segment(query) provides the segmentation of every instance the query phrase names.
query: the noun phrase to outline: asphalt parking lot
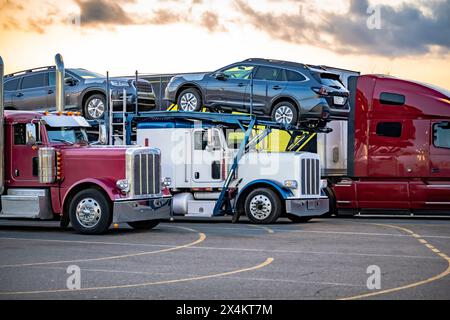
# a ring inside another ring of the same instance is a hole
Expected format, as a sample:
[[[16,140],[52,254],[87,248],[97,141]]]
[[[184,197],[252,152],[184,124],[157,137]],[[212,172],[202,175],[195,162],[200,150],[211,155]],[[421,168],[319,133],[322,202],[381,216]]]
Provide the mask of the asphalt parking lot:
[[[152,231],[137,231],[124,227],[102,236],[88,236],[76,234],[73,230],[61,230],[54,224],[39,225],[0,221],[0,299],[249,299],[253,300],[264,299],[450,299],[450,220],[366,218],[347,218],[343,219],[317,219],[305,224],[291,224],[287,220],[273,225],[257,226],[244,221],[238,224],[231,224],[225,219],[212,222],[186,220],[162,223]],[[72,265],[78,266],[80,271],[80,290],[67,289],[67,268]],[[381,289],[368,289],[367,280],[372,275],[367,273],[367,267],[376,265],[381,272]]]

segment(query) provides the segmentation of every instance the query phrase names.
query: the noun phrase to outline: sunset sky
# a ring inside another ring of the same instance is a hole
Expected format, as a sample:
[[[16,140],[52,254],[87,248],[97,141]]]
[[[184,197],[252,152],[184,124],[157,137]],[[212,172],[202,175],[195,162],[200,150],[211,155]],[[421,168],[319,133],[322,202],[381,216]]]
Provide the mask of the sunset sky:
[[[142,73],[166,73],[214,70],[224,65],[251,57],[261,57],[328,65],[370,73],[387,73],[399,77],[431,83],[450,89],[450,0],[345,0],[341,1],[325,0],[210,0],[21,0],[0,0],[0,54],[5,61],[7,73],[29,68],[52,64],[55,53],[62,53],[67,67],[81,67],[102,73],[109,70],[112,75],[134,74],[135,69]],[[377,21],[375,13],[379,12],[380,29],[369,29],[366,21]]]

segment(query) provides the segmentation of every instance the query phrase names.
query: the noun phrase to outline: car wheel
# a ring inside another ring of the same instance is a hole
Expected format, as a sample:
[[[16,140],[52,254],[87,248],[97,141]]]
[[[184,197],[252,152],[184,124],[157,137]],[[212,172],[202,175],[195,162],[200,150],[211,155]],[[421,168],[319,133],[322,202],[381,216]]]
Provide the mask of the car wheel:
[[[271,117],[273,121],[287,125],[296,124],[298,120],[298,112],[296,107],[291,103],[286,101],[287,102],[281,102],[275,105],[275,106],[272,111]]]
[[[148,230],[152,229],[157,226],[160,222],[159,220],[145,220],[147,221],[142,221],[128,222],[127,224],[134,229],[139,230]]]
[[[75,195],[71,201],[69,207],[69,213],[71,224],[76,231],[83,234],[101,234],[107,231],[112,221],[112,210],[109,201],[103,193],[96,189],[86,189]]]
[[[286,216],[293,222],[296,223],[305,223],[311,220],[313,218],[311,217],[301,217],[294,215],[290,214]]]
[[[179,96],[177,102],[179,109],[179,111],[191,112],[196,111],[200,111],[202,106],[202,100],[201,95],[197,89],[193,88],[190,88],[183,90]]]
[[[259,188],[249,193],[245,201],[245,212],[248,218],[252,223],[259,224],[264,224],[273,223],[277,220],[280,215],[282,210],[282,206],[281,201],[278,195],[273,191],[269,189],[265,188]]]
[[[86,119],[93,120],[102,119],[104,116],[106,109],[106,97],[100,94],[96,94],[91,96],[86,100],[86,101],[84,105],[84,115]]]

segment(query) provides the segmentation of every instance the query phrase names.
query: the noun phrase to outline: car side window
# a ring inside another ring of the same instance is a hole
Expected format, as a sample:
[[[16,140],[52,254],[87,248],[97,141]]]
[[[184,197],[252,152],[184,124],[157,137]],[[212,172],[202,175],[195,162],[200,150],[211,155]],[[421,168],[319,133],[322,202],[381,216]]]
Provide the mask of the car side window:
[[[56,86],[56,77],[55,72],[49,72],[48,75],[48,85],[51,86]]]
[[[256,80],[279,81],[279,76],[281,73],[281,69],[277,68],[269,67],[260,66],[255,73],[254,78]]]
[[[45,79],[45,73],[40,73],[33,75],[25,76],[22,81],[22,89],[27,89],[44,87],[46,86]]]
[[[222,72],[227,78],[234,79],[250,79],[250,77],[251,73],[254,68],[254,66],[242,65],[237,65],[239,66],[234,66],[228,69],[222,71]]]
[[[5,81],[4,90],[7,91],[12,91],[17,90],[18,85],[19,81],[19,78],[15,79],[13,79],[6,82]]]
[[[434,127],[434,139],[433,143],[435,147],[441,148],[445,148],[450,149],[450,124],[448,123],[441,123],[439,124],[435,124]]]
[[[292,82],[296,82],[305,81],[306,79],[307,78],[300,73],[293,71],[289,70],[285,70],[286,74],[287,81]]]

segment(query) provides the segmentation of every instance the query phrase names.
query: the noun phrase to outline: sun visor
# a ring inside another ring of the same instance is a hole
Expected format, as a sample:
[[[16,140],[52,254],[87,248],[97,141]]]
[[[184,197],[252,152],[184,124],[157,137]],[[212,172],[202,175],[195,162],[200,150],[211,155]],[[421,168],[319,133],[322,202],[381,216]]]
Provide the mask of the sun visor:
[[[83,116],[69,116],[63,115],[59,116],[53,115],[49,115],[47,116],[43,116],[42,118],[46,123],[48,125],[51,127],[90,127],[90,125]]]

